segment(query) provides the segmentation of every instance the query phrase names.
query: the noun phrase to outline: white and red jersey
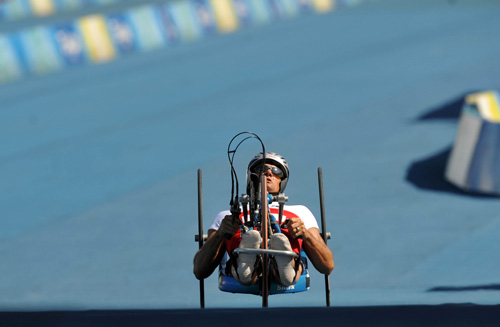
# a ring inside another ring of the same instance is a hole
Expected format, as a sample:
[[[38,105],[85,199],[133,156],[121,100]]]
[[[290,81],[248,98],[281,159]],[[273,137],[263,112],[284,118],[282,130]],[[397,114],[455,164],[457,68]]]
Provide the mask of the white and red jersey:
[[[310,210],[306,207],[302,205],[284,205],[284,209],[282,221],[283,223],[287,219],[298,217],[302,220],[306,228],[306,229],[315,228],[319,229],[316,219]],[[217,214],[217,215],[212,223],[209,228],[209,230],[218,230],[222,221],[224,217],[231,214],[230,210],[226,210]],[[269,206],[270,213],[274,215],[278,220],[279,214],[279,204],[276,202],[272,202]]]

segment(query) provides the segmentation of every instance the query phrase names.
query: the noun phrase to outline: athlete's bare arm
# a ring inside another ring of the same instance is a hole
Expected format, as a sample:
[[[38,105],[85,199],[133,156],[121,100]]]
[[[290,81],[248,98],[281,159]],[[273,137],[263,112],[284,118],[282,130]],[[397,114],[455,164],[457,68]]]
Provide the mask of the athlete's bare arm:
[[[230,215],[224,217],[218,230],[214,230],[212,229],[208,231],[208,236],[207,240],[200,250],[196,254],[194,258],[194,266],[193,271],[197,279],[201,280],[209,277],[220,263],[226,251],[225,240],[225,235],[228,234],[232,236],[239,230],[240,223],[238,221],[234,222],[232,216]]]

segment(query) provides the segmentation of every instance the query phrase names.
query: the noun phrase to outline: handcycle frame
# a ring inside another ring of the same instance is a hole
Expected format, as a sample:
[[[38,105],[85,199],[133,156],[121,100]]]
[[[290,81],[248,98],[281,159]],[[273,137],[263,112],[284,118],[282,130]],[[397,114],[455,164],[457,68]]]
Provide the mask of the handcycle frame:
[[[200,249],[207,237],[203,232],[203,227],[202,174],[202,170],[198,168],[198,233],[194,238],[199,244]],[[233,287],[233,293],[257,294],[262,295],[262,306],[267,308],[269,292],[265,292],[261,293],[262,291],[257,284],[250,286],[244,286],[235,281],[234,278],[229,282]],[[326,231],[326,221],[324,205],[323,180],[322,173],[322,168],[318,166],[318,181],[320,202],[321,218],[321,234],[325,244],[330,237],[330,233]],[[295,257],[300,257],[295,252],[285,251],[281,251],[266,249],[235,249],[234,251],[238,253],[250,253],[270,255],[291,255]],[[303,283],[308,290],[309,286],[309,278],[307,258],[303,251],[300,256],[304,267],[304,271],[298,283]],[[331,304],[329,275],[325,275],[325,288],[326,306],[330,307]],[[204,280],[199,280],[200,298],[200,307],[205,308],[204,287]],[[271,292],[278,295],[278,292],[274,293],[273,290],[278,290],[280,294],[291,293],[295,293],[295,289],[281,289],[277,286],[271,286]],[[221,266],[219,270],[219,288],[221,288],[221,279],[225,276],[222,272],[225,270],[225,266]],[[266,281],[266,290],[269,290],[269,276],[267,274],[262,276]],[[229,283],[227,278],[224,283]]]

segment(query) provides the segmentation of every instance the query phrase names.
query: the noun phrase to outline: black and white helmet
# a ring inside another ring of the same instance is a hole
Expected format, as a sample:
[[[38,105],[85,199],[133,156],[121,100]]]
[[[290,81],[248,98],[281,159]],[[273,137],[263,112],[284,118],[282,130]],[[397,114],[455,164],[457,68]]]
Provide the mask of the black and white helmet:
[[[270,152],[265,152],[265,162],[276,166],[282,171],[283,175],[280,185],[279,193],[283,193],[286,187],[288,181],[289,175],[289,167],[287,162],[285,158],[278,153]],[[261,152],[254,157],[249,163],[247,170],[247,187],[251,180],[252,180],[251,175],[257,173],[259,168],[259,164],[261,164],[264,157],[263,153]]]

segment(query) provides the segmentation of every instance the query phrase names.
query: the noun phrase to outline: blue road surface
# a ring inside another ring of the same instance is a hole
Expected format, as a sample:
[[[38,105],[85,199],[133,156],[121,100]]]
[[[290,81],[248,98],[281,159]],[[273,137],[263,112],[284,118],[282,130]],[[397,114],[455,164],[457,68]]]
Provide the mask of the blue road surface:
[[[198,282],[192,273],[192,260],[197,248],[197,168],[203,169],[203,202],[205,230],[218,212],[229,208],[231,180],[226,150],[230,139],[241,130],[258,133],[268,149],[285,155],[292,172],[286,191],[290,204],[305,204],[320,219],[316,170],[323,167],[327,223],[336,264],[331,280],[333,306],[431,305],[449,303],[500,304],[500,198],[466,194],[443,180],[444,167],[457,130],[458,116],[463,97],[472,91],[500,88],[500,1],[490,0],[378,0],[342,8],[323,15],[306,15],[149,53],[134,54],[106,64],[77,68],[0,85],[0,311],[59,310],[190,309],[199,307]],[[299,294],[270,296],[269,307],[321,307],[325,304],[323,277],[311,267],[311,291]],[[261,297],[219,292],[216,272],[205,281],[206,308],[260,308]],[[241,185],[245,183],[244,172],[247,161],[260,150],[258,142],[247,142],[237,151],[236,162]]]

